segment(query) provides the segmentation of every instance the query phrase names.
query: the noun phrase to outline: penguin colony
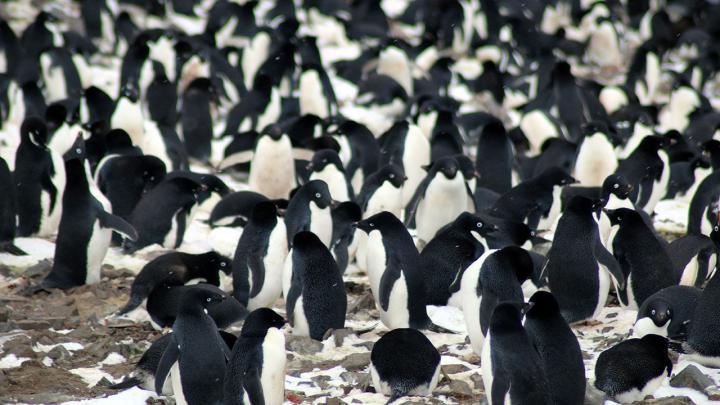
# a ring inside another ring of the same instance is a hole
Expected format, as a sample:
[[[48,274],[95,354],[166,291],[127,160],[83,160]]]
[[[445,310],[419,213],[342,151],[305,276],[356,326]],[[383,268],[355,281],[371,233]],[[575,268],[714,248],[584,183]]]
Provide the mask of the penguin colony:
[[[421,0],[416,1],[342,0],[313,1],[81,0],[67,10],[41,9],[28,25],[4,12],[0,25],[0,256],[34,254],[21,243],[29,238],[47,238],[56,244],[51,272],[25,293],[97,283],[109,249],[131,256],[161,248],[171,250],[146,264],[134,279],[128,302],[114,317],[146,311],[153,326],[169,331],[149,348],[133,373],[115,388],[139,385],[183,404],[282,404],[285,400],[286,334],[322,341],[347,325],[348,297],[343,277],[352,274],[370,285],[382,336],[373,346],[369,368],[373,388],[393,402],[404,396],[431,396],[440,378],[440,353],[427,336],[454,332],[431,321],[426,306],[452,306],[462,312],[488,404],[583,404],[587,385],[593,385],[611,400],[629,404],[652,394],[673,371],[669,348],[697,364],[720,368],[720,278],[715,276],[720,245],[720,145],[715,76],[720,59],[720,5],[705,1]],[[595,323],[607,305],[638,311],[637,321],[625,340],[602,352],[589,376],[573,327]],[[186,233],[200,211],[208,214],[209,227],[243,229],[228,252],[184,253]],[[661,199],[687,203],[687,233],[670,242],[653,227],[653,217]],[[114,71],[114,80],[104,81],[94,68]]]

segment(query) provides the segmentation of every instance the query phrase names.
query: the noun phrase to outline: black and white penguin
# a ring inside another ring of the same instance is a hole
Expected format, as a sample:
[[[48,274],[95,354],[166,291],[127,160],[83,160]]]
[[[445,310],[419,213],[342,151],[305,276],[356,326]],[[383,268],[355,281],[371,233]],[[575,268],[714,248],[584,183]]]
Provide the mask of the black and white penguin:
[[[161,395],[166,378],[170,374],[174,396],[178,404],[221,404],[223,400],[223,387],[226,362],[230,357],[230,350],[219,334],[216,324],[207,313],[208,307],[215,303],[223,301],[225,297],[221,294],[204,289],[190,289],[186,293],[178,310],[178,315],[173,325],[173,333],[157,368],[155,379],[155,392]]]
[[[490,320],[486,341],[483,347],[481,359],[483,380],[486,396],[490,405],[499,405],[512,403],[533,404],[552,404],[552,395],[542,360],[530,340],[522,324],[522,303],[504,302],[496,306]]]
[[[553,295],[546,291],[538,291],[528,300],[532,307],[527,311],[524,326],[526,332],[539,355],[547,376],[553,404],[564,405],[578,404],[584,402],[586,379],[582,353],[578,340],[561,314],[559,306]]]
[[[180,112],[180,125],[182,137],[185,144],[189,156],[201,161],[208,161],[211,155],[211,143],[213,136],[213,119],[211,109],[213,105],[217,100],[216,91],[210,79],[206,78],[199,78],[192,81],[185,90],[182,97]]]
[[[366,178],[356,200],[362,209],[365,217],[371,216],[383,211],[388,211],[397,217],[401,217],[404,207],[402,203],[402,191],[407,178],[402,167],[396,164],[388,164],[379,169],[379,170]]]
[[[244,323],[240,335],[234,345],[225,375],[223,392],[225,405],[256,404],[278,405],[283,403],[285,396],[285,366],[286,362],[285,345],[285,339],[282,329],[285,323],[284,319],[270,308],[258,308],[249,314]]]
[[[234,297],[251,311],[261,307],[269,307],[282,295],[282,274],[284,263],[288,253],[287,237],[285,223],[278,215],[276,205],[269,201],[263,201],[256,204],[239,240],[236,249],[232,265]]]
[[[168,247],[175,248],[181,245],[188,225],[192,209],[200,200],[203,186],[197,182],[184,177],[178,177],[166,179],[143,195],[130,216],[130,222],[137,229],[139,237],[137,241],[125,244],[125,252],[132,252],[153,244],[158,244]]]
[[[337,263],[340,272],[344,274],[349,263],[356,252],[359,241],[355,236],[360,234],[357,230],[355,224],[362,219],[362,212],[358,204],[351,201],[346,201],[339,204],[331,211],[333,223],[332,241],[330,249]]]
[[[300,187],[294,194],[289,202],[285,215],[285,221],[287,229],[287,235],[288,245],[292,247],[292,241],[296,233],[303,231],[310,231],[317,235],[324,244],[329,247],[332,240],[332,219],[331,210],[334,203],[331,197],[327,184],[321,180],[313,180]]]
[[[440,306],[451,305],[461,307],[460,296],[460,282],[454,282],[462,279],[465,269],[489,249],[484,237],[495,230],[495,226],[485,222],[480,218],[465,211],[457,217],[453,222],[442,228],[420,253],[420,258],[425,288],[426,300],[427,305],[435,305]]]
[[[197,290],[203,290],[222,295],[224,299],[207,306],[207,314],[211,317],[218,328],[223,329],[243,320],[248,314],[248,310],[234,298],[224,291],[214,285],[203,283],[188,285],[175,285],[173,279],[169,282],[161,282],[151,291],[147,299],[146,308],[149,315],[151,326],[158,330],[167,327],[171,327],[179,315],[187,292]]]
[[[417,396],[430,396],[438,383],[440,371],[440,354],[429,339],[418,330],[407,328],[398,328],[386,333],[374,344],[371,354],[370,375],[376,391],[390,397],[387,404],[391,403],[404,396],[410,395]]]
[[[381,151],[382,155],[381,164],[393,163],[401,165],[408,179],[403,188],[403,197],[402,202],[405,207],[415,195],[416,190],[427,174],[424,168],[431,163],[430,157],[431,153],[429,140],[425,136],[419,127],[406,121],[398,121],[380,137],[382,145]]]
[[[459,169],[457,161],[451,157],[446,157],[433,162],[432,166],[428,168],[426,177],[418,186],[412,199],[408,204],[405,217],[406,224],[410,224],[414,220],[419,241],[419,245],[423,246],[433,238],[439,229],[451,222],[467,209],[469,198],[464,178]]]
[[[231,271],[232,264],[231,260],[213,251],[200,254],[193,254],[181,252],[171,252],[157,257],[146,264],[135,277],[131,286],[130,296],[127,303],[118,311],[118,315],[126,314],[141,305],[155,287],[162,283],[170,285],[182,285],[196,279],[201,279],[206,283],[219,286],[220,282],[219,271],[229,275]]]
[[[582,186],[591,187],[597,187],[601,186],[606,178],[615,172],[618,166],[617,158],[612,141],[609,136],[607,127],[601,122],[586,124],[583,129],[585,134],[578,148],[573,175]]]
[[[477,187],[485,188],[501,195],[509,191],[512,186],[512,170],[514,151],[511,141],[501,121],[492,121],[483,127],[479,137],[475,165],[477,171],[481,175],[477,182]]]
[[[720,325],[719,303],[720,301],[720,277],[713,277],[705,287],[699,299],[691,320],[687,341],[683,346],[684,357],[688,360],[695,361],[703,365],[715,368],[720,367],[720,340],[715,332]]]
[[[67,179],[62,156],[47,147],[48,135],[47,127],[42,119],[34,117],[30,117],[23,122],[20,130],[21,140],[15,156],[15,167],[13,175],[17,186],[17,207],[18,223],[17,234],[22,237],[33,236],[49,236],[57,231],[60,221],[62,210],[62,202]]]
[[[717,249],[715,244],[710,237],[703,235],[689,234],[671,242],[667,250],[668,254],[672,260],[675,273],[681,285],[701,287],[714,275],[717,262]]]
[[[207,223],[212,227],[228,226],[229,227],[244,227],[250,219],[254,206],[260,202],[266,201],[270,201],[268,198],[256,192],[244,190],[231,193],[222,198],[213,208]],[[285,199],[285,206],[288,204]]]
[[[688,211],[688,223],[687,228],[689,234],[700,234],[709,235],[717,221],[720,205],[718,202],[720,199],[720,172],[716,171],[706,177],[700,184],[692,198],[690,204]]]
[[[412,328],[446,332],[446,330],[432,323],[427,314],[425,292],[420,265],[420,258],[411,236],[401,221],[389,212],[382,212],[357,223],[358,228],[368,234],[367,247],[367,269],[370,285],[381,320],[389,328]]]
[[[380,145],[371,131],[365,126],[357,122],[350,120],[346,120],[339,125],[336,130],[332,133],[332,137],[337,141],[340,146],[339,153],[345,167],[345,172],[353,187],[355,194],[359,193],[362,186],[368,177],[374,173],[379,169],[380,153]]]
[[[663,149],[670,143],[667,138],[652,135],[644,137],[637,148],[625,159],[619,162],[616,173],[622,175],[634,188],[631,198],[636,206],[649,214],[653,213],[655,206],[666,193],[670,177],[670,164],[668,154]]]
[[[323,149],[314,153],[311,161],[307,164],[306,169],[310,172],[309,180],[323,180],[328,186],[332,199],[341,202],[354,200],[354,195],[352,187],[349,180],[346,175],[345,170],[338,154],[334,150],[328,149]]]
[[[694,312],[702,293],[701,288],[680,285],[667,287],[650,296],[640,307],[633,329],[633,336],[640,337],[650,334],[654,334],[666,337],[673,340],[686,340]]]
[[[131,85],[129,85],[122,88],[119,98],[116,101],[115,108],[112,114],[110,124],[111,128],[117,128],[125,130],[129,134],[134,145],[142,147],[144,144],[144,138],[145,128],[144,115],[141,102],[136,88]]]
[[[289,323],[293,328],[293,334],[301,336],[308,336],[315,340],[322,340],[329,330],[340,329],[344,328],[347,305],[347,297],[341,274],[334,259],[326,246],[311,232],[303,231],[294,235],[292,252],[289,258],[291,269],[291,276],[290,286],[286,298],[286,311]]]
[[[622,208],[608,212],[612,224],[618,226],[617,231],[612,233],[608,243],[608,247],[620,265],[626,277],[627,288],[619,288],[618,295],[621,305],[634,309],[639,308],[646,299],[659,290],[677,284],[678,278],[673,268],[673,263],[666,248],[637,211],[625,208]]]
[[[610,399],[623,403],[630,403],[644,399],[647,395],[652,395],[659,387],[666,377],[670,376],[673,366],[668,354],[668,340],[664,337],[653,334],[649,334],[640,339],[628,339],[599,354],[595,367],[595,386],[606,394]]]
[[[63,197],[63,204],[67,208],[63,210],[58,232],[52,270],[41,283],[41,288],[68,288],[86,284],[96,283],[100,281],[102,263],[109,247],[113,230],[131,241],[137,240],[138,234],[132,225],[121,218],[110,213],[111,209],[110,203],[100,192],[91,177],[89,167],[85,160],[84,143],[80,137],[65,157],[65,171],[67,175],[67,183]]]
[[[16,226],[17,222],[16,215],[16,185],[12,173],[4,159],[0,156],[0,189],[2,193],[0,197],[0,252],[6,252],[15,255],[27,255],[23,250],[14,245],[14,240],[16,233]]]
[[[548,261],[543,271],[548,277],[549,286],[560,306],[562,315],[570,324],[596,318],[605,304],[611,285],[611,279],[615,286],[624,287],[626,278],[615,258],[604,246],[598,231],[598,226],[594,218],[594,213],[597,209],[593,201],[581,196],[575,196],[571,200],[559,220],[551,248],[547,255]]]

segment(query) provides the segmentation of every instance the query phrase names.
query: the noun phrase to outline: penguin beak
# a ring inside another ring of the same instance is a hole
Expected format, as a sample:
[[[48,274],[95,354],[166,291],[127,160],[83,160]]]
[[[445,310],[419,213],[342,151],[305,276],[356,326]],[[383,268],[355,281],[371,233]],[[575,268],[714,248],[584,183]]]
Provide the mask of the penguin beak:
[[[531,236],[530,240],[533,245],[543,244],[548,243],[552,242],[551,241],[547,239],[540,236],[534,235],[536,236]]]
[[[629,193],[633,191],[634,190],[634,186],[632,184],[628,184],[628,191]]]
[[[527,314],[530,310],[535,304],[533,301],[525,303],[522,304],[521,313],[523,315]]]
[[[313,163],[311,162],[309,163],[305,166],[306,171],[307,170],[308,171],[312,171],[314,167]]]
[[[334,209],[335,208],[340,204],[339,202],[335,200],[331,200],[329,206]]]

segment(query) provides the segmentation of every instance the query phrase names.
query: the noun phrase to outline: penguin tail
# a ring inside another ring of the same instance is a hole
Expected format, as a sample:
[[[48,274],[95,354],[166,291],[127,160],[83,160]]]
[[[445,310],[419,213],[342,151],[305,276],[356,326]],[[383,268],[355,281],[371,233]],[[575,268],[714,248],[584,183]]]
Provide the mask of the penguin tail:
[[[11,241],[9,242],[0,243],[0,252],[1,252],[7,253],[14,256],[25,256],[28,254],[27,253],[15,245]]]
[[[673,351],[679,354],[691,354],[695,352],[688,344],[687,342],[673,341],[668,341],[668,349]]]
[[[429,323],[426,328],[426,329],[436,333],[459,334],[458,333],[460,332],[455,331],[445,328],[433,323],[434,322],[429,322]]]
[[[134,376],[126,376],[122,381],[116,384],[111,385],[107,388],[118,390],[127,389],[140,385],[142,382],[138,377]]]
[[[384,404],[387,405],[389,405],[396,401],[404,396],[405,396],[405,394],[401,392],[393,390],[392,394],[388,401]]]

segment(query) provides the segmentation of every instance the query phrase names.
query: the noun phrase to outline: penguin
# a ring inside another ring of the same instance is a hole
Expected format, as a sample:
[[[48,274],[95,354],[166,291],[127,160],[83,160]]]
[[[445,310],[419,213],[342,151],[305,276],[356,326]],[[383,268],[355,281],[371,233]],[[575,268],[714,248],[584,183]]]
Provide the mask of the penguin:
[[[402,191],[407,178],[404,171],[400,165],[394,164],[388,164],[379,169],[379,170],[366,178],[361,189],[357,196],[356,201],[363,210],[363,216],[368,217],[383,211],[388,211],[397,217],[401,217],[403,211],[402,198]]]
[[[121,89],[120,95],[116,101],[114,110],[111,117],[110,124],[111,128],[117,128],[125,130],[129,134],[134,145],[139,146],[144,145],[144,115],[137,89],[131,85],[127,85]]]
[[[715,332],[720,325],[720,317],[718,313],[718,302],[720,299],[720,277],[712,277],[705,287],[698,301],[691,320],[687,338],[687,342],[682,345],[682,349],[685,354],[684,358],[691,361],[695,361],[706,366],[716,368],[720,367],[720,343]]]
[[[622,208],[608,212],[612,225],[617,225],[618,229],[611,237],[609,244],[610,249],[622,269],[627,281],[627,289],[619,288],[618,295],[621,305],[634,309],[639,308],[646,299],[656,292],[666,287],[677,284],[678,279],[673,268],[673,263],[666,249],[646,223],[638,212],[625,208]]]
[[[213,121],[211,108],[217,101],[216,91],[210,79],[206,78],[197,78],[190,83],[183,93],[180,111],[180,119],[182,138],[185,144],[189,156],[201,161],[208,161],[211,155],[211,141],[213,137]]]
[[[709,278],[714,274],[717,261],[717,249],[710,237],[703,235],[689,234],[671,242],[667,250],[668,254],[672,260],[674,268],[679,284],[689,286],[702,287]]]
[[[408,178],[403,188],[403,195],[402,202],[405,207],[408,204],[414,195],[416,190],[427,174],[423,168],[430,164],[431,150],[429,141],[425,136],[419,127],[406,121],[398,121],[381,136],[381,164],[393,163],[401,166]]]
[[[663,149],[670,143],[667,138],[652,135],[644,137],[637,148],[625,159],[620,161],[616,173],[626,178],[635,190],[631,197],[635,205],[650,215],[653,213],[656,203],[666,194],[670,176],[670,170],[669,157]]]
[[[338,154],[334,151],[330,149],[323,149],[315,152],[310,162],[306,165],[306,169],[310,172],[309,180],[323,180],[328,186],[332,199],[340,202],[353,200],[354,196],[352,187],[346,175],[345,170]]]
[[[385,334],[374,344],[371,353],[370,374],[375,391],[390,397],[387,404],[391,403],[404,396],[430,396],[437,385],[440,374],[440,354],[429,339],[420,331],[409,328],[396,328]]]
[[[481,359],[483,380],[486,396],[490,405],[494,405],[514,403],[525,404],[553,404],[548,380],[540,356],[532,344],[529,337],[522,324],[523,316],[521,312],[522,303],[504,302],[497,305],[492,313],[488,329],[488,335],[484,344]]]
[[[57,231],[60,221],[62,210],[62,202],[67,179],[62,157],[56,152],[47,147],[48,131],[43,119],[30,117],[23,122],[20,130],[21,140],[15,155],[15,168],[13,176],[17,186],[17,207],[18,223],[17,234],[22,237],[37,236],[49,236]]]
[[[561,201],[561,194],[563,186],[574,183],[576,180],[562,169],[555,166],[546,170],[541,174],[516,186],[499,198],[488,212],[489,214],[497,217],[525,223],[531,228],[540,230],[547,229],[554,223],[560,213]]]
[[[344,328],[347,305],[347,297],[343,280],[336,263],[329,250],[315,234],[307,231],[303,231],[296,234],[293,239],[293,246],[290,258],[292,269],[290,286],[286,299],[286,311],[289,323],[293,327],[293,335],[306,336],[321,342],[328,331]]]
[[[718,200],[720,200],[720,172],[716,171],[706,177],[700,184],[695,193],[692,197],[688,211],[687,229],[689,234],[700,234],[709,235],[717,222],[718,214]]]
[[[0,156],[0,190],[2,190],[2,196],[0,196],[0,252],[5,252],[13,255],[22,256],[28,254],[13,244],[16,233],[16,185],[13,179],[13,175],[4,159]]]
[[[332,241],[332,220],[331,209],[335,204],[331,197],[327,184],[321,180],[312,180],[299,188],[295,193],[289,202],[285,215],[285,222],[287,229],[287,234],[288,246],[292,246],[292,241],[296,233],[303,231],[309,231],[314,233],[325,245],[329,247]]]
[[[673,365],[668,355],[668,340],[664,337],[653,334],[649,334],[639,339],[634,338],[623,341],[604,351],[598,356],[595,368],[595,387],[604,392],[609,399],[623,403],[630,403],[641,400],[654,393],[665,379],[671,375]]]
[[[367,268],[370,285],[382,323],[390,329],[411,327],[417,329],[428,329],[432,331],[446,332],[448,331],[432,323],[427,314],[425,292],[420,265],[420,258],[411,236],[401,221],[389,212],[382,212],[358,222],[357,227],[368,235],[367,246]]]
[[[282,273],[285,259],[288,253],[286,229],[284,221],[279,218],[275,204],[269,201],[261,201],[254,206],[249,220],[243,231],[236,248],[232,265],[233,277],[233,296],[251,311],[261,307],[270,307],[280,296],[282,292]]]
[[[479,137],[475,165],[476,169],[480,176],[477,182],[477,187],[485,188],[499,194],[503,194],[509,191],[512,186],[512,169],[514,150],[510,139],[507,134],[502,122],[494,120],[483,127]]]
[[[651,334],[660,335],[676,341],[685,341],[687,337],[694,312],[702,293],[701,288],[680,285],[664,288],[647,298],[640,308],[633,328],[633,337],[641,337]]]
[[[355,203],[351,201],[345,201],[337,205],[331,212],[333,224],[332,240],[330,249],[341,273],[344,274],[351,259],[355,253],[358,245],[358,241],[355,237],[358,233],[355,224],[362,219],[362,212],[359,206]]]
[[[282,329],[285,323],[284,319],[270,308],[258,308],[250,313],[243,324],[240,335],[234,345],[225,373],[223,395],[225,405],[256,404],[279,405],[283,403],[285,396],[285,367],[286,363],[285,344],[285,338]]]
[[[347,177],[351,182],[355,193],[358,194],[367,178],[380,169],[379,165],[380,157],[380,145],[371,131],[365,126],[355,121],[347,120],[340,124],[337,128],[331,135],[337,141],[340,146],[340,154],[345,170]]]
[[[560,305],[561,313],[567,322],[571,324],[596,318],[605,305],[612,281],[616,288],[624,289],[626,277],[622,272],[620,265],[611,252],[603,245],[593,213],[597,208],[593,201],[581,196],[575,196],[571,200],[559,220],[552,245],[547,255],[548,262],[542,272],[548,276],[549,287]]]
[[[281,115],[281,97],[278,88],[273,86],[273,79],[261,70],[252,82],[252,88],[245,97],[228,112],[226,125],[223,133],[227,135],[235,133],[239,131],[258,130],[259,131],[264,130],[267,126],[278,122]]]
[[[247,309],[231,296],[219,288],[210,284],[202,283],[191,285],[173,285],[174,280],[170,282],[162,282],[154,287],[147,298],[146,309],[150,317],[152,326],[157,330],[167,327],[171,327],[176,320],[181,314],[181,308],[186,297],[187,291],[204,290],[224,296],[223,300],[207,306],[207,314],[211,317],[218,328],[223,329],[243,320],[248,314]]]
[[[583,129],[585,134],[578,148],[573,175],[582,186],[591,187],[601,187],[605,179],[616,171],[618,163],[614,148],[607,132],[607,127],[600,122],[586,124]]]
[[[337,107],[334,92],[329,77],[321,65],[313,64],[309,64],[305,63],[299,76],[298,85],[300,109],[301,115],[312,114],[324,119],[333,116],[337,114]]]
[[[178,315],[173,325],[173,334],[162,356],[156,372],[155,391],[159,396],[162,392],[164,383],[169,373],[171,378],[173,391],[177,404],[221,404],[223,400],[223,388],[226,361],[230,358],[230,350],[222,339],[215,323],[207,312],[209,306],[224,300],[225,296],[216,292],[200,288],[186,291],[178,310]]]
[[[414,218],[420,246],[423,246],[433,238],[438,230],[455,219],[458,215],[466,210],[469,198],[463,175],[460,173],[457,161],[451,157],[446,157],[433,162],[432,166],[428,168],[426,177],[418,186],[412,199],[408,204],[405,215],[405,224],[410,224]]]
[[[543,366],[546,372],[553,404],[566,405],[583,403],[585,396],[585,370],[582,353],[578,340],[561,314],[558,303],[550,292],[544,291],[536,291],[528,302],[533,306],[527,311],[524,326],[526,332],[539,355]]]
[[[420,260],[425,289],[426,301],[427,305],[445,306],[449,304],[458,307],[460,306],[460,298],[459,289],[451,289],[451,285],[460,283],[452,283],[458,279],[462,279],[465,269],[489,249],[484,237],[498,228],[486,222],[476,216],[464,211],[453,222],[442,228],[420,253]]]
[[[220,282],[219,271],[227,275],[231,274],[232,261],[216,252],[211,251],[201,254],[193,254],[181,252],[170,252],[157,257],[146,264],[135,277],[131,286],[128,302],[116,314],[123,315],[140,306],[154,288],[163,282],[169,285],[182,285],[196,279],[201,279],[206,283],[219,286]]]
[[[71,154],[66,154],[65,169],[68,181],[63,196],[64,209],[60,222],[51,272],[43,279],[40,286],[44,289],[55,288],[65,289],[86,284],[96,283],[100,281],[102,263],[109,247],[112,233],[114,231],[131,240],[137,240],[138,234],[134,227],[121,218],[110,213],[111,207],[109,202],[99,191],[91,178],[88,164],[85,160],[83,140],[80,137],[71,150]]]
[[[244,151],[228,156],[221,162],[219,169],[224,169],[240,163],[250,162],[250,176],[248,182],[250,189],[259,193],[270,199],[288,198],[291,190],[296,187],[295,174],[295,167],[291,140],[288,135],[283,133],[279,127],[272,126],[262,133],[256,141],[253,151]]]
[[[129,253],[143,248],[152,244],[159,244],[166,247],[177,248],[182,243],[192,209],[201,200],[202,185],[190,179],[182,177],[164,179],[164,180],[145,194],[144,194],[131,213],[129,221],[138,231],[138,240],[134,242],[126,242],[124,246],[125,251]]]
[[[257,203],[265,201],[271,201],[266,197],[256,192],[243,190],[230,193],[221,199],[212,209],[208,222],[211,228],[223,226],[236,227],[244,227],[251,217],[253,208]],[[281,199],[279,200],[273,200],[277,207],[284,210],[289,201]]]
[[[152,64],[153,68],[153,79],[146,90],[145,101],[145,105],[149,118],[161,125],[170,125],[174,126],[177,120],[177,102],[178,96],[176,86],[168,79],[163,63],[153,60]],[[208,84],[203,81],[199,81],[197,91],[184,94],[202,99],[202,95],[213,87],[204,88]]]

